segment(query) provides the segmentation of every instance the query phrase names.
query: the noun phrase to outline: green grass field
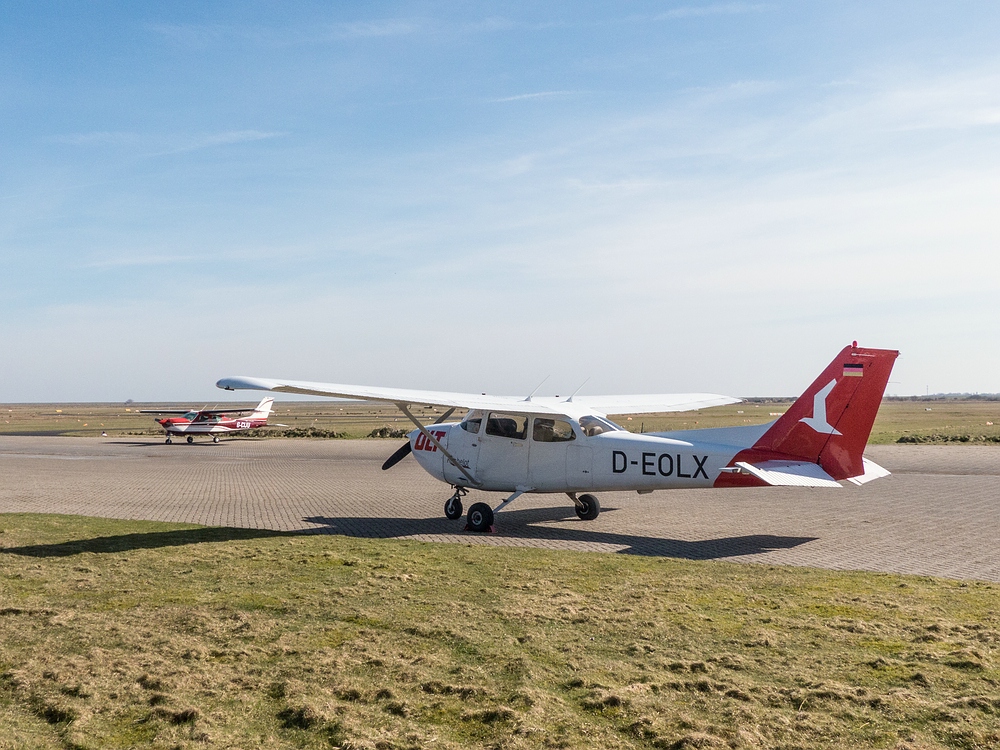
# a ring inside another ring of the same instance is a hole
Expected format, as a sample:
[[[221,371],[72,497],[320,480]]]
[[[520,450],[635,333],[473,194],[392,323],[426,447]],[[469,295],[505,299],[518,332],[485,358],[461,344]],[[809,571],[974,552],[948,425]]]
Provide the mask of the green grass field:
[[[56,516],[0,515],[0,748],[428,748],[996,748],[1000,739],[1000,587],[984,583],[602,554],[373,540]]]
[[[917,401],[887,400],[882,405],[869,442],[876,444],[903,442],[934,443],[979,442],[1000,443],[1000,401],[987,401],[930,399]],[[155,436],[163,434],[151,415],[137,413],[138,409],[163,408],[185,408],[191,404],[134,404],[129,406],[105,404],[10,404],[0,407],[0,434],[98,436],[105,432],[111,437],[138,435]],[[270,429],[258,431],[259,436],[367,437],[374,431],[382,428],[410,431],[411,425],[393,406],[350,402],[279,402],[270,421],[288,425],[290,429]],[[615,418],[618,423],[632,431],[655,431],[766,423],[789,408],[790,401],[752,401],[694,412]],[[418,415],[432,422],[443,409],[424,408],[417,410]],[[463,414],[459,410],[452,418],[457,419]]]

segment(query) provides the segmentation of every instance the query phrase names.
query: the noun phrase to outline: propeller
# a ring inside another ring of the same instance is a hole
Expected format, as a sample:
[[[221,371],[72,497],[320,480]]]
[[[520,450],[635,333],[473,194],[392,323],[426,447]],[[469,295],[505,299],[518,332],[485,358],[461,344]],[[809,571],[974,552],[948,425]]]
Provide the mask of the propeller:
[[[412,449],[411,443],[407,441],[385,461],[381,467],[383,471],[387,470],[391,468],[404,458],[411,453]]]
[[[383,471],[387,470],[391,468],[412,452],[412,447],[411,442],[407,441],[385,461],[381,467]],[[440,416],[433,424],[440,424],[450,417],[456,409],[453,407]]]

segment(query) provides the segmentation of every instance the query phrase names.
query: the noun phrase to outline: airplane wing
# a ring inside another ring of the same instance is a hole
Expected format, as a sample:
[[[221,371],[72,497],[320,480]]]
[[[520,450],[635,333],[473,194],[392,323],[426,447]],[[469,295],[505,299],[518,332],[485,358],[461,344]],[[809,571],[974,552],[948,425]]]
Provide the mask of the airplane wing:
[[[527,399],[518,397],[448,392],[444,392],[284,380],[239,376],[220,379],[216,386],[227,390],[248,389],[328,397],[333,397],[403,404],[413,404],[524,413],[576,416],[587,414],[634,414],[692,410],[712,406],[737,403],[740,399],[714,394],[673,394],[579,397],[571,400],[558,397],[538,397]]]
[[[591,409],[607,414],[638,414],[688,411],[717,406],[739,403],[741,399],[716,394],[702,393],[684,393],[678,394],[630,395],[595,396],[583,396],[574,398],[574,403],[588,405]]]

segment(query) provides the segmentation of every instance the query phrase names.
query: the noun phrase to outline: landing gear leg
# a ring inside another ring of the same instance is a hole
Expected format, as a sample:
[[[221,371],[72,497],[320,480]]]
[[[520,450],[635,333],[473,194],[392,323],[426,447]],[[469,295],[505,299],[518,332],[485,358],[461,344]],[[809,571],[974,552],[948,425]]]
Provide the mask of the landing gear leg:
[[[597,518],[600,513],[600,504],[596,496],[589,494],[584,494],[577,497],[576,493],[567,493],[574,503],[576,513],[581,520],[593,520]]]
[[[457,520],[462,516],[463,508],[462,497],[468,493],[467,489],[456,486],[454,494],[446,501],[444,509],[446,517],[450,520]]]

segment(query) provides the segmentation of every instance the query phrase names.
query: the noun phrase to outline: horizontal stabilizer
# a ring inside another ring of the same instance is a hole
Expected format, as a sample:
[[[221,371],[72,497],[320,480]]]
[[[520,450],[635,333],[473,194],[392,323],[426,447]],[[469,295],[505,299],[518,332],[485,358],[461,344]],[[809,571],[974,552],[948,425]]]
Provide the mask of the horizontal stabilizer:
[[[736,466],[741,470],[772,486],[829,487],[841,487],[841,485],[828,474],[816,463],[773,460],[761,462],[755,465],[747,462],[737,462]]]
[[[858,486],[865,484],[873,480],[892,475],[889,471],[867,458],[863,458],[864,474],[859,476],[850,478],[847,480]]]

